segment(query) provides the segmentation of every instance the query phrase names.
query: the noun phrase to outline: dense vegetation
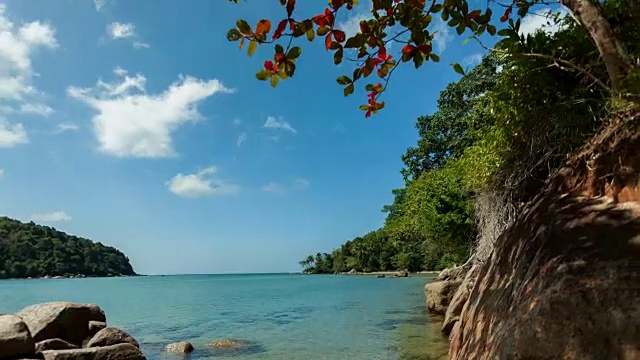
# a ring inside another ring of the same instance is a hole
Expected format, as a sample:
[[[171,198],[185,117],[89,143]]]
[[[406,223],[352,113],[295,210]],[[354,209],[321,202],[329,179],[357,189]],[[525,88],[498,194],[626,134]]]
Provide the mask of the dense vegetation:
[[[136,275],[127,257],[117,249],[92,241],[67,234],[50,227],[38,225],[32,222],[25,223],[5,217],[0,217],[0,278],[18,278],[52,276],[71,276],[75,275],[94,276],[105,276]]]
[[[558,20],[562,29],[552,35],[541,31],[530,36],[507,34],[483,59],[480,64],[441,92],[436,113],[418,118],[416,125],[419,135],[418,143],[408,149],[402,157],[405,166],[401,171],[406,183],[403,188],[393,190],[394,202],[382,209],[388,216],[382,228],[351,240],[332,252],[312,255],[299,263],[307,273],[332,273],[349,271],[422,270],[436,270],[463,263],[473,257],[482,261],[488,256],[496,237],[509,222],[520,206],[540,192],[549,176],[567,160],[567,156],[586,143],[603,124],[609,113],[624,108],[637,107],[637,92],[631,92],[632,97],[616,97],[608,69],[590,35],[585,28],[568,16]],[[634,21],[632,14],[639,14],[633,2],[606,1],[599,6],[632,64],[640,64],[640,21]],[[639,85],[636,66],[626,81],[629,90]],[[513,25],[517,32],[519,22]]]

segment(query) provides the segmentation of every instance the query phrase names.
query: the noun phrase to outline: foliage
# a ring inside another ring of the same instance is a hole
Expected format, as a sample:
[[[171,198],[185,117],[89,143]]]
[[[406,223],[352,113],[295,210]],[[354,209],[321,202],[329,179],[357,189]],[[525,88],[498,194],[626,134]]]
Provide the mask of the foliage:
[[[498,32],[489,1],[484,9],[476,8],[480,3],[472,3],[467,0],[372,0],[371,17],[360,21],[360,30],[348,39],[344,32],[336,27],[336,16],[342,11],[351,11],[358,4],[358,0],[329,0],[324,12],[307,19],[295,19],[296,0],[280,0],[280,4],[286,8],[286,17],[280,20],[269,38],[272,26],[269,19],[259,20],[254,29],[244,20],[238,20],[235,27],[227,32],[228,41],[240,41],[240,48],[249,40],[248,56],[252,55],[259,44],[271,43],[283,37],[289,37],[286,47],[276,43],[273,61],[265,61],[264,68],[255,75],[260,80],[269,81],[274,88],[280,80],[294,76],[297,58],[301,55],[301,48],[297,46],[291,47],[294,39],[304,36],[309,42],[324,36],[324,44],[327,51],[332,51],[335,65],[340,64],[345,57],[345,51],[352,51],[358,56],[352,60],[358,65],[352,74],[340,75],[336,81],[341,85],[345,96],[353,94],[356,83],[375,73],[381,81],[364,84],[368,99],[366,104],[360,106],[367,118],[384,108],[385,103],[378,98],[384,92],[395,69],[402,63],[412,62],[417,69],[427,61],[439,62],[440,58],[433,50],[433,40],[439,35],[431,26],[437,16],[460,35],[466,32],[477,39],[484,34],[502,36],[502,43],[516,45],[523,42],[519,31],[521,19],[532,13],[536,5],[549,5],[545,0],[515,0],[505,4],[495,1],[495,5],[501,12],[500,22],[509,24]],[[617,63],[616,67],[625,67],[631,80],[638,72],[628,70],[636,67],[633,57],[629,57],[617,48],[617,34],[613,32],[604,34],[598,32],[612,24],[601,23],[601,18],[581,19],[587,12],[576,11],[576,16],[581,24],[590,23],[596,26],[585,26],[593,40],[599,44],[614,44],[614,49],[608,52],[598,47],[600,55],[604,56],[609,77],[613,77],[611,63]],[[627,14],[625,24],[632,23],[638,11],[628,7],[635,2],[613,1],[595,4],[585,0],[564,0],[563,5],[580,9],[584,6],[595,7],[595,13],[606,16]],[[388,51],[391,41],[404,44],[396,60]],[[527,54],[526,49],[515,46],[510,50],[515,54]],[[453,63],[453,69],[458,73],[464,75],[461,64]],[[637,28],[632,28],[626,35],[637,35]],[[614,88],[618,81],[611,79]],[[619,89],[610,89],[612,93]],[[235,3],[239,0],[228,0]]]
[[[50,227],[38,225],[32,222],[25,223],[5,217],[0,217],[0,278],[18,278],[52,276],[68,276],[72,275],[101,276],[135,275],[134,271],[126,256],[115,248],[64,233]]]

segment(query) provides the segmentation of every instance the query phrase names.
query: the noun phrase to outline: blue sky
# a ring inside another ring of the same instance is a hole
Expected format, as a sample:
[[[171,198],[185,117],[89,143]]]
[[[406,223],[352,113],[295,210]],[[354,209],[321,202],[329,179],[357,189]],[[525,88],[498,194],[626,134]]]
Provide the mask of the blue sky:
[[[352,69],[350,63],[336,67],[320,42],[311,44],[301,39],[303,50],[295,78],[282,82],[276,90],[253,76],[272,53],[271,45],[260,48],[252,58],[224,38],[227,30],[241,17],[253,24],[260,18],[280,19],[285,11],[276,0],[250,0],[234,6],[226,1],[24,0],[0,0],[0,200],[0,213],[25,221],[32,220],[118,248],[127,254],[138,272],[148,274],[295,271],[299,260],[309,253],[328,250],[383,224],[382,206],[392,201],[391,189],[402,186],[400,155],[416,141],[415,120],[420,115],[434,111],[439,90],[458,77],[448,64],[458,61],[468,65],[479,59],[480,48],[439,25],[441,35],[435,46],[442,59],[441,64],[428,63],[418,71],[410,65],[399,68],[384,98],[388,106],[378,115],[366,120],[357,106],[366,100],[362,90],[345,99],[334,78]],[[341,27],[350,32],[367,9],[363,6],[339,19]],[[323,10],[308,3],[297,11],[306,16]],[[389,51],[397,57],[399,45]]]

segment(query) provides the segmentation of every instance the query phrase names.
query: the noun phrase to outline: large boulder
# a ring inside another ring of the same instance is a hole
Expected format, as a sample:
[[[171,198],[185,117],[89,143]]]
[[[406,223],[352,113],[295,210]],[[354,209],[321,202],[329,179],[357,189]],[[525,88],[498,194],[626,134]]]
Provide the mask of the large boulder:
[[[640,359],[640,207],[640,203],[613,203],[604,198],[589,199],[572,196],[560,196],[547,194],[536,199],[497,240],[494,253],[484,266],[461,314],[459,329],[454,329],[450,349],[450,359],[529,359],[582,359],[586,360],[609,359]]]
[[[177,343],[172,343],[165,346],[164,350],[165,352],[180,353],[191,353],[194,349],[193,345],[189,342],[175,342]]]
[[[426,299],[427,307],[430,313],[441,315],[444,315],[455,293],[462,282],[461,280],[454,280],[452,281],[449,280],[445,281],[439,281],[427,283],[424,288]]]
[[[35,343],[29,330],[26,324],[20,317],[13,315],[0,315],[0,359],[7,359],[32,356],[35,352]]]
[[[75,349],[80,348],[75,345],[61,339],[49,339],[36,343],[36,352],[40,352],[48,350],[60,350]]]
[[[34,340],[38,342],[48,339],[57,338],[67,341],[75,345],[81,345],[84,340],[89,337],[89,321],[95,321],[106,322],[106,317],[104,313],[97,305],[89,304],[83,304],[68,302],[50,302],[33,305],[25,308],[16,314],[24,320],[28,327]]]
[[[131,344],[127,343],[123,343],[109,346],[68,350],[51,350],[40,352],[45,360],[146,360],[146,358],[138,348]]]
[[[128,343],[133,345],[139,349],[139,343],[130,335],[124,331],[120,329],[111,327],[108,327],[101,330],[94,335],[85,345],[85,347],[101,347],[119,344],[124,343]]]
[[[107,327],[106,322],[98,321],[89,321],[89,338],[91,338],[98,332],[103,329]]]
[[[453,327],[460,317],[461,312],[469,297],[469,295],[478,277],[481,266],[480,264],[476,264],[468,271],[464,279],[453,296],[446,310],[443,324],[441,330],[444,335],[449,335]]]

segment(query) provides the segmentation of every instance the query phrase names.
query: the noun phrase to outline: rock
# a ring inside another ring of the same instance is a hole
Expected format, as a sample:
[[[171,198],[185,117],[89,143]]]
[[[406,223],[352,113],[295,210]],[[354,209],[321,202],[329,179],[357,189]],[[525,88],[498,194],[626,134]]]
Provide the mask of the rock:
[[[131,344],[127,343],[118,344],[109,346],[78,349],[66,350],[49,350],[41,352],[41,353],[45,360],[146,360],[146,358],[138,348]]]
[[[120,329],[112,327],[107,327],[97,332],[85,346],[86,347],[101,347],[114,345],[124,343],[128,343],[133,345],[139,349],[139,343],[130,335],[124,331]]]
[[[251,342],[246,340],[230,339],[221,339],[223,340],[218,340],[208,344],[207,346],[210,348],[236,349],[240,349],[241,348],[252,344]]]
[[[193,345],[189,342],[175,342],[177,343],[172,343],[165,346],[164,350],[165,352],[184,353],[191,353],[194,349]]]
[[[449,268],[445,269],[441,271],[436,279],[441,281],[448,280],[462,280],[465,276],[470,267],[471,266],[459,266],[461,267]]]
[[[353,275],[358,273],[357,272],[356,269],[351,269],[347,274]]]
[[[40,352],[48,350],[59,350],[76,349],[79,347],[75,345],[61,339],[49,339],[36,343],[35,348],[36,352]]]
[[[89,339],[91,338],[102,329],[106,328],[106,322],[96,321],[89,321],[89,334]]]
[[[35,344],[27,325],[20,317],[13,315],[0,315],[0,359],[15,358],[32,356],[35,352]]]
[[[483,267],[460,317],[460,331],[453,333],[450,348],[450,359],[526,359],[531,360],[554,359],[640,359],[640,275],[640,203],[612,203],[603,198],[590,199],[542,193],[497,240],[493,254]]]
[[[50,302],[30,306],[22,310],[16,314],[24,320],[28,327],[34,340],[38,342],[48,339],[58,338],[69,342],[75,345],[81,345],[84,340],[89,337],[89,321],[96,321],[107,322],[104,312],[97,305],[66,302]]]
[[[379,274],[375,277],[378,278],[385,278],[386,277],[385,274]]]
[[[432,314],[444,315],[455,293],[463,281],[437,281],[435,282],[427,283],[424,289],[426,297],[427,307]]]
[[[444,335],[449,335],[453,327],[460,317],[461,312],[469,297],[469,295],[478,277],[481,266],[478,264],[472,267],[467,273],[461,284],[456,291],[445,313],[445,318],[441,330]]]
[[[408,272],[404,271],[398,271],[400,272],[396,272],[393,276],[394,277],[407,277],[409,276]]]

